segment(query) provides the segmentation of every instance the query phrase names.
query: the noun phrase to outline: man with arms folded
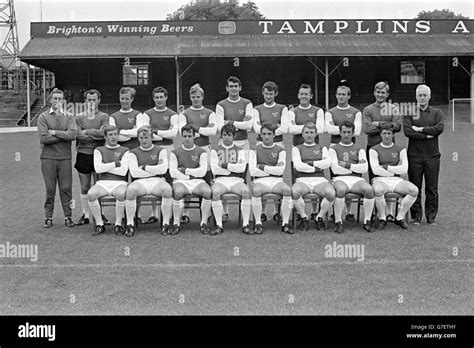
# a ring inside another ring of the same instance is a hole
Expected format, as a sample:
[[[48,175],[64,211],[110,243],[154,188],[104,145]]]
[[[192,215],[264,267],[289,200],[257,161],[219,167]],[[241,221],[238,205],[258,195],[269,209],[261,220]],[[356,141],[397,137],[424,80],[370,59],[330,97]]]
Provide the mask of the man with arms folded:
[[[208,166],[208,157],[206,151],[200,147],[196,146],[194,142],[195,136],[195,128],[191,125],[185,125],[181,131],[183,142],[182,146],[177,149],[173,150],[170,156],[170,176],[174,179],[173,184],[174,199],[172,203],[174,224],[172,228],[171,234],[176,234],[180,232],[180,225],[183,206],[179,201],[189,194],[193,194],[202,197],[201,210],[201,218],[200,231],[204,234],[209,234],[210,230],[207,225],[207,221],[211,211],[212,201],[211,202],[212,192],[210,187],[203,178],[206,174]]]
[[[316,132],[316,126],[312,121],[303,126],[303,133],[304,143],[293,147],[292,152],[292,158],[296,179],[292,187],[292,195],[295,209],[301,217],[299,228],[301,230],[307,230],[309,222],[308,218],[305,212],[305,204],[303,196],[309,193],[314,193],[324,198],[321,203],[320,211],[316,216],[316,226],[318,230],[324,230],[324,224],[323,217],[328,212],[332,205],[335,198],[335,190],[329,182],[324,176],[324,169],[329,168],[331,164],[331,160],[327,148],[321,146],[315,142]]]
[[[352,139],[354,131],[354,124],[349,121],[344,121],[340,126],[341,142],[329,148],[329,155],[331,159],[331,168],[334,174],[333,180],[333,186],[336,192],[336,196],[334,204],[335,228],[335,233],[343,233],[342,214],[344,207],[345,194],[350,193],[355,193],[363,196],[364,223],[363,228],[368,232],[375,232],[371,222],[371,217],[374,205],[374,194],[371,185],[362,178],[362,174],[367,172],[368,165],[365,151],[358,145],[353,143]]]
[[[372,147],[369,151],[370,163],[373,172],[375,176],[372,180],[372,185],[375,197],[375,202],[378,212],[379,219],[377,229],[381,230],[384,229],[387,223],[386,218],[386,207],[385,194],[394,192],[405,196],[402,201],[400,210],[395,218],[395,224],[399,225],[402,229],[409,229],[404,217],[415,201],[418,194],[418,189],[414,184],[406,180],[404,180],[399,176],[407,174],[408,168],[408,160],[406,150],[401,146],[393,143],[393,126],[390,124],[385,124],[381,126],[381,132],[382,142]]]
[[[281,205],[282,223],[282,232],[293,235],[294,231],[290,228],[289,221],[292,201],[291,196],[291,187],[283,181],[283,175],[286,164],[286,151],[280,146],[273,143],[273,139],[275,135],[275,129],[273,124],[269,123],[264,123],[261,128],[262,143],[256,146],[255,150],[251,150],[249,154],[249,168],[250,174],[254,179],[252,183],[252,205],[255,221],[254,234],[262,234],[263,231],[261,218],[262,210],[262,203],[261,198],[263,194],[272,193],[282,195],[283,197]]]
[[[171,233],[170,222],[172,207],[172,187],[165,181],[164,176],[168,169],[168,155],[166,149],[152,144],[152,134],[150,126],[145,125],[139,128],[137,133],[140,146],[130,151],[129,158],[129,167],[130,173],[134,181],[128,186],[125,205],[127,216],[127,223],[125,236],[130,237],[135,234],[134,219],[137,207],[137,198],[147,195],[151,195],[162,198],[161,207],[163,218],[162,235],[167,235]]]
[[[221,134],[222,144],[211,150],[211,169],[215,177],[212,187],[212,205],[213,211],[216,221],[216,228],[211,234],[219,234],[223,232],[222,215],[223,217],[223,208],[221,196],[226,193],[232,193],[242,196],[241,207],[243,222],[243,227],[242,232],[246,234],[253,234],[253,230],[249,228],[249,223],[251,207],[250,191],[242,176],[245,171],[247,163],[244,150],[236,145],[233,140],[236,133],[235,127],[230,124],[225,124],[221,130]]]
[[[105,126],[104,131],[106,141],[105,146],[98,147],[94,149],[94,169],[98,176],[98,180],[94,186],[92,186],[88,192],[88,206],[96,222],[96,227],[92,234],[97,235],[104,233],[105,229],[103,218],[101,214],[101,208],[98,199],[105,196],[114,196],[116,199],[115,217],[116,216],[114,231],[115,234],[120,235],[124,233],[124,229],[122,225],[122,220],[124,216],[125,204],[125,200],[128,182],[126,176],[129,168],[128,157],[128,148],[118,145],[118,128],[115,126]]]

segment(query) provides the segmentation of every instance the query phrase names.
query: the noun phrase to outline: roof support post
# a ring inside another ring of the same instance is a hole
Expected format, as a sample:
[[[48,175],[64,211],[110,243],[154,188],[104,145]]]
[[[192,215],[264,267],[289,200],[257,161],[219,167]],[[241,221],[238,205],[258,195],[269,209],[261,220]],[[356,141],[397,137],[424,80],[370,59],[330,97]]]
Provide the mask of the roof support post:
[[[177,56],[175,56],[175,62],[176,80],[176,112],[179,113],[181,112],[179,110],[180,106],[180,68],[179,61]]]
[[[27,94],[27,122],[29,128],[31,125],[31,114],[30,95],[30,71],[29,64],[26,64],[26,72],[27,76],[26,80]],[[18,68],[21,69],[21,66]],[[22,73],[21,71],[20,69],[20,73]]]
[[[325,109],[328,110],[329,108],[329,70],[328,59],[326,56],[325,61]]]
[[[46,72],[44,68],[43,71],[43,84],[42,82],[43,86],[43,106],[47,105],[46,104]]]
[[[314,73],[314,104],[317,105],[318,103],[318,72],[315,68]],[[314,57],[314,65],[317,66],[317,57]]]
[[[474,95],[474,58],[471,58],[471,63],[470,86],[470,95],[471,101],[470,105],[471,123],[474,123],[474,99],[473,101]]]

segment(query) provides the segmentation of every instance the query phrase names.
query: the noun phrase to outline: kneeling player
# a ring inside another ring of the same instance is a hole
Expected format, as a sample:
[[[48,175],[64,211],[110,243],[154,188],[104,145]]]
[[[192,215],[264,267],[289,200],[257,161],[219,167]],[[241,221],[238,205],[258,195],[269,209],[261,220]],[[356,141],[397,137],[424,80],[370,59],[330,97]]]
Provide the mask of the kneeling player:
[[[386,207],[385,194],[394,192],[405,196],[401,203],[401,207],[396,217],[394,222],[403,229],[408,229],[408,225],[404,218],[407,212],[415,202],[418,194],[418,188],[412,183],[401,178],[400,175],[406,175],[408,171],[408,161],[406,149],[398,145],[393,142],[394,129],[392,124],[385,124],[381,126],[381,132],[382,142],[372,147],[369,151],[370,163],[373,172],[375,176],[372,180],[372,185],[375,196],[375,204],[377,208],[379,220],[377,228],[381,230],[384,229],[387,223],[386,216]]]
[[[200,231],[204,234],[209,234],[210,230],[207,225],[207,221],[211,211],[211,198],[212,192],[210,186],[205,182],[203,178],[206,174],[208,166],[208,157],[206,151],[200,147],[196,146],[194,142],[195,132],[195,128],[191,125],[185,125],[181,131],[183,139],[183,143],[181,147],[172,151],[170,158],[170,176],[174,179],[173,184],[174,199],[173,202],[173,217],[174,223],[171,234],[177,234],[180,230],[181,217],[183,208],[179,201],[189,194],[193,194],[202,197],[201,210],[201,218]]]
[[[362,174],[368,172],[368,165],[365,151],[359,145],[352,142],[355,127],[353,123],[349,121],[344,121],[340,126],[341,142],[328,149],[331,160],[331,168],[334,174],[333,181],[333,186],[336,192],[336,196],[334,204],[335,226],[335,232],[339,233],[343,233],[342,218],[342,212],[344,208],[344,198],[347,193],[354,193],[363,195],[364,222],[363,227],[367,232],[375,232],[371,223],[371,219],[374,203],[374,194],[371,185],[362,178]]]
[[[126,174],[129,168],[128,157],[128,148],[118,145],[118,137],[119,135],[117,126],[105,126],[104,131],[106,142],[105,146],[94,148],[94,169],[98,176],[98,180],[94,186],[88,190],[88,203],[90,210],[96,221],[96,227],[92,235],[97,235],[105,232],[104,222],[102,218],[100,204],[98,199],[105,196],[114,196],[116,199],[116,219],[114,231],[117,234],[123,234],[122,220],[124,215],[125,200],[127,188]]]
[[[317,134],[315,123],[310,122],[303,125],[302,135],[304,140],[303,144],[293,147],[292,152],[292,159],[295,171],[296,180],[292,187],[292,194],[294,202],[294,206],[301,218],[299,229],[307,230],[309,222],[309,220],[305,212],[305,203],[302,197],[309,193],[314,193],[324,198],[321,203],[320,210],[316,217],[316,226],[318,230],[324,230],[323,216],[328,212],[332,205],[335,197],[335,190],[329,182],[324,176],[324,169],[329,168],[331,163],[327,148],[315,143],[315,139]]]
[[[250,151],[249,156],[249,169],[251,177],[256,177],[252,183],[252,206],[255,220],[254,233],[260,235],[263,231],[261,220],[262,206],[261,196],[268,193],[278,194],[283,196],[281,207],[282,223],[282,232],[290,234],[295,233],[288,224],[291,211],[291,187],[283,181],[283,175],[286,164],[286,151],[281,147],[273,143],[275,132],[274,126],[270,123],[263,123],[261,130],[262,144],[257,145],[255,149]]]
[[[126,200],[127,225],[125,235],[129,237],[135,235],[134,220],[137,207],[137,198],[147,195],[162,197],[161,208],[163,219],[162,236],[170,233],[170,225],[172,197],[172,187],[165,181],[164,176],[168,169],[168,157],[166,149],[152,144],[152,131],[150,126],[146,125],[138,129],[137,134],[140,146],[130,151],[129,160],[130,173],[134,181],[128,186]]]
[[[226,193],[232,193],[242,196],[241,207],[243,222],[243,233],[250,234],[254,233],[249,226],[249,222],[251,206],[250,193],[248,186],[245,183],[242,175],[245,171],[247,163],[245,154],[245,150],[235,145],[233,140],[236,133],[236,128],[230,124],[225,124],[221,130],[221,134],[222,144],[211,150],[210,166],[215,178],[212,188],[212,206],[216,222],[216,229],[210,234],[219,234],[223,232],[222,216],[224,211],[222,203],[221,196]]]

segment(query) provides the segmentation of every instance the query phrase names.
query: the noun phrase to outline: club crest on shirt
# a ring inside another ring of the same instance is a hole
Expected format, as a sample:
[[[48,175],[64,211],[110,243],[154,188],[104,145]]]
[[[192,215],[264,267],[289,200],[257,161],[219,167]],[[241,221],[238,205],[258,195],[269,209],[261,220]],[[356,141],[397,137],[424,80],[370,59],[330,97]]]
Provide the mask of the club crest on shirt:
[[[243,109],[239,109],[238,111],[239,115],[243,115],[244,114],[244,110]]]
[[[320,154],[320,150],[315,149],[314,152],[315,155],[319,155]]]
[[[153,154],[150,156],[153,161],[155,161],[157,158],[157,154]]]
[[[279,112],[272,112],[272,116],[275,118],[277,118],[279,116]]]
[[[135,119],[133,118],[128,118],[129,123],[132,124],[134,123]]]
[[[169,121],[169,116],[163,116],[163,120],[165,121]]]
[[[315,116],[315,114],[313,113],[308,113],[308,117],[310,118],[314,118]]]
[[[350,151],[350,153],[352,156],[356,156],[357,152],[355,151]]]
[[[192,155],[191,158],[192,161],[195,162],[198,160],[198,156],[194,155]]]
[[[203,120],[205,120],[207,116],[206,114],[200,114],[200,118]]]
[[[394,158],[398,158],[398,153],[391,153],[393,159]]]
[[[346,113],[346,117],[352,119],[353,118],[353,114],[351,113]]]
[[[274,160],[275,159],[278,157],[278,154],[273,152],[272,151],[271,156]]]
[[[114,152],[115,159],[116,158],[120,158],[121,154],[120,152]]]

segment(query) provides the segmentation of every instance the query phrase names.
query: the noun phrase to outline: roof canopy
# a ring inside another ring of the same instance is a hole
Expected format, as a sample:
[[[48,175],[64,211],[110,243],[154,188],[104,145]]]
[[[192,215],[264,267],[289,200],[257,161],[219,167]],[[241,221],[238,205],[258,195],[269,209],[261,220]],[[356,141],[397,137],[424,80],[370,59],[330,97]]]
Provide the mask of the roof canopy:
[[[20,54],[23,61],[42,59],[150,57],[157,58],[176,57],[286,56],[470,56],[474,55],[474,38],[472,34],[473,20],[290,20],[265,20],[261,21],[208,21],[176,22],[157,21],[125,22],[85,22],[31,23],[31,38]]]

